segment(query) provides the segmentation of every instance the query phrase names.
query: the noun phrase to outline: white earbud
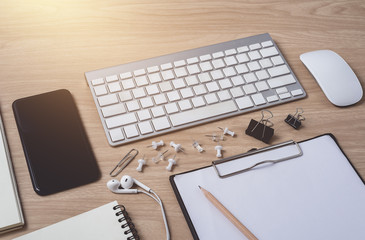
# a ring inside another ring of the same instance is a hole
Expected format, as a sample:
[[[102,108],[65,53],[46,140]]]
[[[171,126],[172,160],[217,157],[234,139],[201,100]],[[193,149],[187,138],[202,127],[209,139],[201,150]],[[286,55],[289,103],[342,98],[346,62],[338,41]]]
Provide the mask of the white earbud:
[[[120,183],[118,180],[113,179],[109,181],[108,180],[107,186],[109,190],[115,193],[138,193],[138,190],[136,189],[129,189],[134,186],[132,185],[135,184],[139,186],[148,192],[150,192],[151,189],[145,185],[133,178],[127,175],[123,176]]]

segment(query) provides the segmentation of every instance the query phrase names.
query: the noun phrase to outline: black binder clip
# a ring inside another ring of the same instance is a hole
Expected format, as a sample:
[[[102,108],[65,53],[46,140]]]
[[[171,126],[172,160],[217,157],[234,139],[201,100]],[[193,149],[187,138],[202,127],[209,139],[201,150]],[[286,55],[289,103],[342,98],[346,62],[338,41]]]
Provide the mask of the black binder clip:
[[[298,130],[301,125],[301,121],[304,121],[305,119],[302,114],[304,112],[302,108],[297,108],[296,111],[297,112],[293,115],[289,114],[285,120],[284,121],[294,128]]]
[[[267,110],[262,110],[261,112],[262,116],[261,120],[258,122],[253,119],[251,119],[251,120],[248,127],[245,132],[246,134],[264,142],[264,143],[268,143],[274,134],[274,129],[272,128],[273,124],[269,119],[273,117],[273,115],[271,111]],[[264,113],[264,111],[268,112],[272,116],[265,118]]]

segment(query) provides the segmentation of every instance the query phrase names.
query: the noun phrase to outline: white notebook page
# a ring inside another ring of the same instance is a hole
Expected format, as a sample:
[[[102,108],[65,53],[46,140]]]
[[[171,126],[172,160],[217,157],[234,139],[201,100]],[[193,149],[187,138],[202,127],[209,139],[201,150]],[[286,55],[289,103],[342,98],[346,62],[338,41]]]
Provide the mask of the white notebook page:
[[[49,226],[15,239],[16,240],[39,240],[43,239],[62,240],[79,240],[83,239],[92,240],[99,240],[103,239],[114,240],[122,240],[132,236],[132,234],[125,235],[126,228],[122,229],[121,226],[125,221],[121,223],[117,221],[124,216],[121,214],[118,218],[115,214],[121,210],[119,209],[113,210],[114,206],[118,205],[117,201],[115,201],[110,203],[73,217]]]
[[[240,231],[228,220],[207,200],[199,189],[198,184],[209,191],[260,240],[302,240],[315,239],[322,240],[326,239],[337,240],[349,239],[356,240],[365,240],[365,186],[335,142],[329,135],[325,135],[300,143],[303,152],[303,156],[273,165],[253,170],[223,179],[219,178],[212,167],[181,174],[173,178],[197,233],[201,240],[228,239],[246,239]],[[247,161],[261,161],[268,158],[275,159],[280,155],[285,156],[293,149],[289,146],[275,150],[275,154],[265,153],[253,155],[250,160],[243,159],[234,163],[224,164],[224,170],[221,166],[222,171],[235,171],[243,167],[248,167]]]

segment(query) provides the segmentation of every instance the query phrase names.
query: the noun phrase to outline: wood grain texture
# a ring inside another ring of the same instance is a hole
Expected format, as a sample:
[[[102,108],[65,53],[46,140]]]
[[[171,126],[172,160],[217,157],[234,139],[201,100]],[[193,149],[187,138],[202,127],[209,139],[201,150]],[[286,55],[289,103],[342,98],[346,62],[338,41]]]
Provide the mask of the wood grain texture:
[[[5,0],[0,2],[0,106],[8,139],[26,222],[24,229],[0,236],[1,239],[9,239],[38,229],[115,200],[125,205],[143,239],[165,239],[165,233],[159,206],[144,195],[115,195],[106,188],[106,183],[110,178],[108,174],[122,156],[132,148],[137,148],[149,161],[143,173],[136,172],[137,162],[133,161],[124,172],[136,178],[153,189],[163,200],[169,222],[172,239],[193,239],[168,180],[169,175],[208,165],[215,159],[214,143],[203,135],[220,131],[216,128],[227,126],[239,135],[235,138],[229,138],[223,144],[225,157],[244,152],[254,147],[263,147],[267,145],[243,134],[251,118],[258,119],[261,113],[255,112],[172,133],[153,139],[149,139],[115,148],[109,147],[84,76],[84,72],[147,58],[258,34],[269,32],[280,48],[308,94],[306,99],[270,108],[274,115],[275,133],[272,144],[292,139],[298,141],[324,133],[331,132],[336,136],[341,146],[362,177],[365,178],[365,115],[364,100],[352,107],[338,108],[329,103],[319,87],[299,59],[300,53],[320,49],[331,49],[340,54],[351,66],[365,87],[365,65],[363,59],[365,52],[365,2],[360,0],[292,1],[211,1],[180,0],[150,1],[145,0],[85,1],[74,0],[64,1],[23,1]],[[33,190],[11,107],[16,99],[62,88],[68,89],[73,94],[102,173],[101,179],[95,183],[46,197],[37,196]],[[170,172],[166,171],[167,162],[154,163],[150,160],[157,152],[145,147],[153,141],[161,139],[181,143],[186,152],[177,156],[178,165]],[[297,107],[303,107],[306,119],[299,132],[283,122],[288,113],[294,113]],[[201,154],[191,147],[192,139],[198,140],[207,151]]]

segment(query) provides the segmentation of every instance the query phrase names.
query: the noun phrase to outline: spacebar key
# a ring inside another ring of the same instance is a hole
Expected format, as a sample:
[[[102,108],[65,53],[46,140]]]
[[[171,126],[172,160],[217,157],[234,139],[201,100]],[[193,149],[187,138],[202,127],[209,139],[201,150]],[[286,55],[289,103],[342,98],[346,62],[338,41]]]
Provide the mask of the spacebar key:
[[[234,102],[232,101],[226,101],[220,103],[206,106],[187,111],[181,112],[176,114],[170,115],[170,119],[173,126],[178,126],[190,123],[209,118],[217,116],[236,111],[238,110]]]

